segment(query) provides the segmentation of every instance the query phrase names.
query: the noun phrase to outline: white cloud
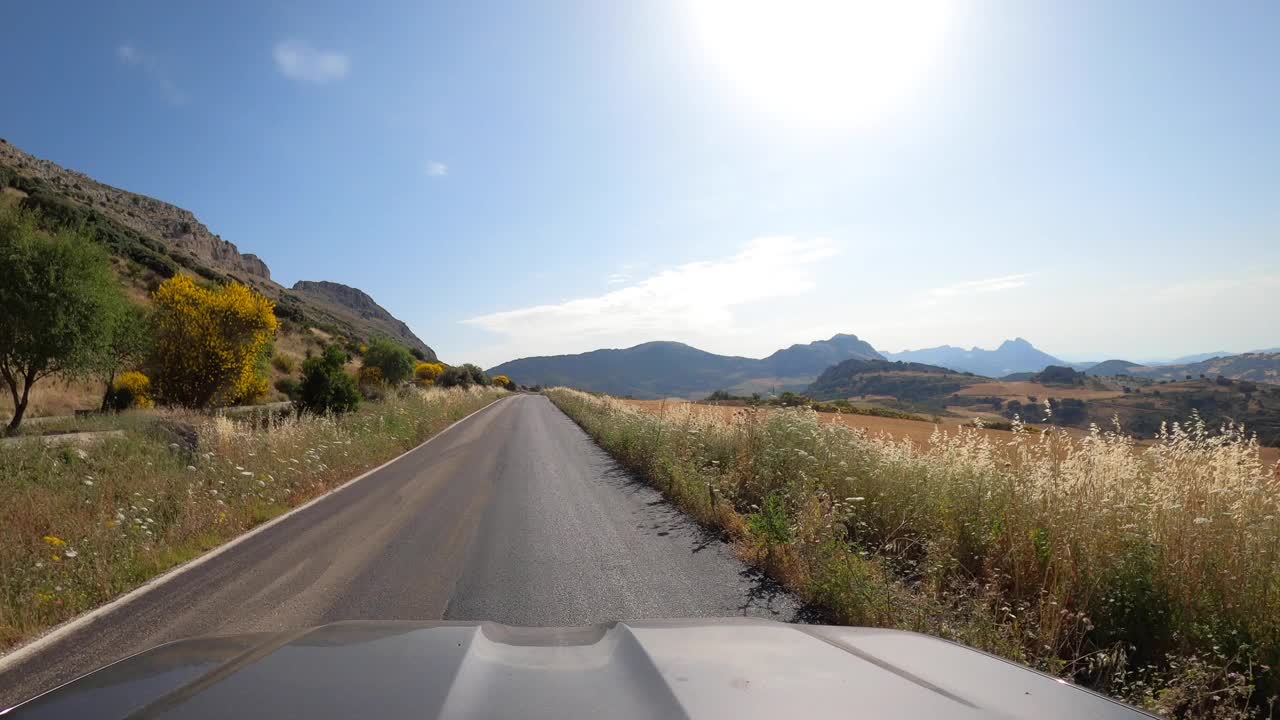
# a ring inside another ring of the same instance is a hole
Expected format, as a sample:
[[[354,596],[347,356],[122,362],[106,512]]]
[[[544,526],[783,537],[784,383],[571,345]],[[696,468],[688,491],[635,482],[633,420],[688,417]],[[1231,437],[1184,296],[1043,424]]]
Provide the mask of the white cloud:
[[[610,273],[606,278],[606,282],[611,285],[621,284],[629,281],[633,278],[630,274],[623,272]]]
[[[979,294],[1025,287],[1034,273],[1023,273],[1013,275],[959,283],[931,289],[928,294],[935,297],[950,297]]]
[[[273,54],[278,69],[284,76],[294,80],[314,84],[324,84],[344,79],[348,75],[350,68],[350,59],[345,53],[326,50],[319,50],[304,42],[289,40],[280,42],[275,46]]]
[[[557,352],[581,351],[612,343],[624,345],[659,339],[710,342],[753,330],[738,324],[737,308],[806,293],[814,288],[813,267],[820,261],[840,253],[836,243],[826,238],[804,241],[791,237],[766,237],[753,240],[740,253],[721,260],[693,262],[665,270],[633,284],[596,296],[494,313],[468,319],[464,323],[504,335],[525,354],[530,351]]]
[[[444,163],[436,161],[430,161],[426,167],[426,172],[428,176],[435,177],[445,177],[448,173],[448,166]]]
[[[181,105],[186,103],[187,97],[171,80],[167,70],[155,55],[144,51],[131,44],[126,43],[116,47],[116,55],[119,62],[125,66],[139,68],[151,83],[158,89],[165,100],[174,105]]]

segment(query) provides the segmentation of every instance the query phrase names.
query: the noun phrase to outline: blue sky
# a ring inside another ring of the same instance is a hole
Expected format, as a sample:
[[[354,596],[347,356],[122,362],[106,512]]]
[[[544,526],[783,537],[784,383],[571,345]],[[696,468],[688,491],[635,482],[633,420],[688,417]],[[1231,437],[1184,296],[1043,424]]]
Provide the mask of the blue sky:
[[[404,320],[447,361],[493,364],[516,357],[675,339],[718,352],[757,356],[791,343],[852,331],[887,351],[944,344],[989,346],[1018,335],[1068,359],[1145,358],[1280,345],[1280,42],[1280,3],[905,3],[910,15],[813,0],[785,3],[785,15],[752,4],[653,2],[379,3],[256,2],[205,4],[160,2],[26,3],[7,9],[0,44],[7,71],[0,135],[30,153],[190,209],[216,233],[265,259],[279,283],[323,278],[359,286]]]

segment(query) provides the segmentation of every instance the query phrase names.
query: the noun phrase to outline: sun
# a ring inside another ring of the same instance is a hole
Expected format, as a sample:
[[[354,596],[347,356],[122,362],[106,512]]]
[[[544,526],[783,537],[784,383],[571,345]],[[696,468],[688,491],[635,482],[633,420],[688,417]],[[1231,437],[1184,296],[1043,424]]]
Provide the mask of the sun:
[[[695,44],[753,106],[780,117],[788,125],[804,128],[839,128],[874,125],[888,119],[918,93],[932,71],[954,16],[954,3],[948,0],[774,0],[690,0],[688,5]]]

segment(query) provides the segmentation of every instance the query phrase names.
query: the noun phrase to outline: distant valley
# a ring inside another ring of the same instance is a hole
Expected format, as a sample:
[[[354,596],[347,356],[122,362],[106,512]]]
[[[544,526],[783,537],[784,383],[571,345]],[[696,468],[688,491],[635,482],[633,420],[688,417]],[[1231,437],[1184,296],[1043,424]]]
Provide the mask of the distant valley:
[[[881,352],[854,334],[838,334],[827,340],[788,347],[761,359],[718,355],[676,342],[649,342],[629,348],[515,360],[489,369],[526,385],[563,386],[635,399],[671,398],[747,402],[821,403],[860,412],[878,408],[925,417],[978,418],[989,424],[1006,424],[1016,417],[1026,422],[1086,428],[1091,424],[1107,426],[1117,417],[1128,432],[1151,438],[1165,422],[1185,421],[1196,411],[1212,428],[1227,422],[1243,422],[1265,444],[1280,444],[1280,353],[1245,353],[1174,365],[1146,366],[1120,359],[1070,365],[1042,351],[1023,338],[1006,341],[993,350],[942,347],[899,353]]]

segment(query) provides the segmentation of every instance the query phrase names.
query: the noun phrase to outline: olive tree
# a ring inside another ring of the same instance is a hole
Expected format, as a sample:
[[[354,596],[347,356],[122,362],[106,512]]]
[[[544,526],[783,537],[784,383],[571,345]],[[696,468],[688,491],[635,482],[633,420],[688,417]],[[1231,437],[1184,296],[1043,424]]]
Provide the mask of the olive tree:
[[[108,348],[112,322],[122,310],[124,299],[119,285],[109,269],[107,252],[80,231],[65,228],[51,233],[40,228],[40,217],[32,211],[12,206],[0,209],[0,309],[0,375],[12,396],[14,412],[5,432],[14,434],[20,425],[28,405],[33,384],[53,374],[74,374],[92,371]]]
[[[376,368],[380,373],[382,381],[392,386],[398,385],[407,381],[413,377],[416,363],[414,358],[407,348],[385,339],[374,339],[368,346],[363,358],[363,367],[368,368]]]

